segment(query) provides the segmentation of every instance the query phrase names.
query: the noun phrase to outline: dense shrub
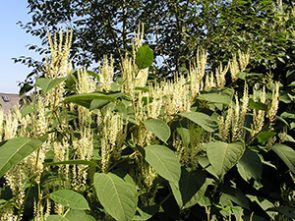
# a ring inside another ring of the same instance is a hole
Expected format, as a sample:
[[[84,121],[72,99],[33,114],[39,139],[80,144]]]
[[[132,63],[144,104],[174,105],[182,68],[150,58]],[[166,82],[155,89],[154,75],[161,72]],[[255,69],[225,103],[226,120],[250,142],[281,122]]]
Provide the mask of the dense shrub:
[[[46,60],[43,78],[36,79],[37,92],[31,96],[32,101],[21,108],[7,113],[0,112],[0,137],[2,141],[0,148],[0,174],[1,178],[0,200],[0,220],[117,220],[121,221],[138,220],[290,220],[294,218],[294,195],[295,151],[290,145],[295,142],[291,135],[294,130],[294,114],[291,109],[294,101],[294,82],[290,82],[287,93],[284,86],[268,77],[246,73],[251,54],[239,50],[226,65],[221,65],[212,72],[206,72],[207,52],[199,48],[187,76],[176,76],[171,80],[156,81],[149,78],[149,67],[153,60],[153,52],[148,45],[142,45],[142,32],[137,33],[132,52],[125,55],[119,75],[114,81],[113,57],[105,57],[98,73],[83,70],[73,71],[68,60],[71,44],[71,32],[49,38],[51,57]]]

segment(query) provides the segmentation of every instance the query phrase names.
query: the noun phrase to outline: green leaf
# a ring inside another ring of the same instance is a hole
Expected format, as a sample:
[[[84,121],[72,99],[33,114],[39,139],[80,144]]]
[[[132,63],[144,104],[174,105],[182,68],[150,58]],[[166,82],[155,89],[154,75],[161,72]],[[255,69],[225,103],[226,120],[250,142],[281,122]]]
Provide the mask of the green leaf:
[[[243,72],[239,72],[238,74],[238,78],[244,80],[246,80],[247,74],[248,73]]]
[[[8,200],[0,199],[0,205],[5,204],[7,201]]]
[[[289,218],[291,219],[289,220],[294,220],[295,218],[295,212],[294,207],[284,206],[280,206],[278,207],[274,207],[267,210],[272,211],[276,211],[283,215],[288,217]]]
[[[276,145],[272,146],[272,150],[278,155],[293,173],[295,173],[295,151],[290,147],[286,145],[280,144],[274,144]]]
[[[71,210],[67,213],[66,214],[66,218],[70,221],[94,221],[97,220],[93,217],[87,214],[86,213],[85,211],[81,210]]]
[[[277,214],[275,213],[267,210],[274,207],[274,204],[272,202],[265,198],[252,195],[247,195],[247,196],[252,202],[256,202],[261,208],[262,209],[271,217],[274,218],[274,216]]]
[[[56,203],[58,203],[66,207],[68,207],[72,209],[83,210],[88,210],[90,209],[87,201],[84,197],[83,195],[72,190],[57,190],[49,195],[52,200]]]
[[[97,73],[93,71],[89,70],[87,70],[86,73],[94,78],[98,81],[100,80],[100,75]]]
[[[249,106],[251,109],[260,110],[267,110],[268,106],[267,108],[267,105],[261,102],[256,101],[256,103],[253,99],[249,99]]]
[[[295,139],[290,135],[287,134],[284,139],[285,142],[290,142],[295,143]]]
[[[216,173],[209,161],[208,156],[199,156],[198,161],[198,162],[202,168],[212,175],[218,179],[219,177]]]
[[[143,69],[149,67],[153,63],[154,55],[153,51],[147,44],[142,46],[138,49],[138,50],[136,54],[136,65],[137,65],[139,69]]]
[[[51,215],[47,217],[46,221],[70,221],[70,220],[60,215]]]
[[[204,206],[208,206],[211,205],[211,202],[208,196],[206,196],[206,191],[209,185],[213,185],[213,179],[206,178],[204,183],[201,186],[197,192],[192,197],[183,207],[183,209],[186,209],[191,207],[197,204],[204,207]]]
[[[214,121],[207,115],[203,113],[199,112],[183,112],[185,113],[180,113],[179,115],[184,117],[190,120],[200,126],[205,130],[209,132],[213,132],[214,130],[215,125],[215,121]]]
[[[133,217],[132,221],[144,221],[149,220],[152,216],[152,214],[150,214],[144,211],[139,208],[137,208],[137,212],[138,214]]]
[[[265,145],[266,142],[276,134],[275,132],[271,131],[264,131],[260,132],[257,136],[257,139],[260,144]]]
[[[244,154],[237,164],[238,171],[241,176],[244,180],[248,182],[251,178],[254,178],[256,180],[260,180],[261,178],[263,168],[262,163],[258,154],[250,150],[246,150]]]
[[[182,128],[177,128],[177,133],[180,135],[184,145],[187,146],[189,145],[190,141],[190,130],[186,128],[180,127]]]
[[[158,174],[168,181],[173,183],[178,187],[179,180],[181,175],[181,166],[174,152],[167,147],[166,146],[156,145],[149,145],[144,148],[145,154],[145,159],[155,170]]]
[[[27,138],[20,137],[18,138],[14,138],[9,140],[3,144],[0,148],[0,178],[13,167],[20,162],[34,151],[38,149],[41,145],[43,142],[39,140]]]
[[[115,97],[111,95],[107,95],[99,93],[85,93],[87,94],[83,94],[73,95],[65,98],[64,101],[70,103],[74,103],[85,107],[88,108],[94,109],[95,107],[99,106],[98,103],[99,101],[105,103],[103,102],[109,101],[107,102],[115,101],[116,99]],[[94,103],[92,103],[93,101]],[[95,102],[94,101],[95,99]]]
[[[167,124],[167,123],[159,119],[149,119],[143,122],[146,128],[152,132],[157,137],[162,141],[165,143],[166,143],[169,138],[171,134],[170,128]]]
[[[110,102],[110,98],[103,98],[99,99],[95,99],[91,101],[89,109],[91,110],[98,109],[102,108],[104,106]]]
[[[282,118],[295,119],[295,114],[294,113],[284,112],[280,115]]]
[[[115,219],[119,221],[130,221],[134,216],[136,211],[138,198],[137,197],[136,186],[130,184],[126,182],[122,179],[116,175],[111,173],[106,174],[100,173],[96,173],[94,176],[94,185],[98,199],[108,214],[109,214]]]
[[[279,116],[276,116],[276,119],[280,120],[282,122],[287,126],[288,126],[289,128],[292,123],[289,125],[289,123],[283,118]],[[291,127],[291,129],[292,129],[292,128]]]
[[[179,207],[181,208],[188,203],[199,190],[204,183],[206,178],[204,172],[200,171],[198,171],[188,172],[186,169],[182,168],[181,173],[181,175],[179,183],[179,188],[172,183],[170,183],[171,189]],[[194,205],[189,205],[192,206]]]
[[[33,104],[29,104],[22,106],[21,111],[22,117],[23,117],[29,114],[34,112],[35,110],[36,104],[32,103]]]
[[[200,94],[197,98],[197,99],[202,100],[203,100],[213,103],[219,103],[229,105],[231,102],[231,97],[225,94],[217,93],[206,93],[204,94]]]
[[[209,161],[211,164],[214,170],[219,177],[223,177],[228,170],[229,170],[239,161],[243,154],[245,149],[244,145],[241,143],[227,143],[218,141],[216,142],[212,142],[204,144],[204,146],[206,149],[207,154]]]
[[[277,58],[280,62],[285,64],[286,63],[282,57],[277,57]]]
[[[137,210],[136,214],[133,218],[132,221],[141,221],[150,220],[150,218],[154,215],[159,212],[160,204],[156,204],[152,203],[147,206],[143,207],[138,207]]]
[[[244,194],[243,192],[242,192],[238,189],[233,188],[231,187],[226,186],[222,187],[220,191],[221,191],[221,197],[224,202],[228,201],[228,200],[235,203],[236,204],[244,208],[249,210],[249,202],[247,198]],[[221,199],[220,200],[221,202]]]
[[[36,81],[36,85],[45,93],[46,93],[52,89],[56,87],[60,84],[66,80],[66,78],[58,78],[54,79],[48,78],[38,78]]]
[[[283,102],[287,104],[290,104],[292,102],[292,98],[288,95],[290,94],[280,94],[279,101]]]

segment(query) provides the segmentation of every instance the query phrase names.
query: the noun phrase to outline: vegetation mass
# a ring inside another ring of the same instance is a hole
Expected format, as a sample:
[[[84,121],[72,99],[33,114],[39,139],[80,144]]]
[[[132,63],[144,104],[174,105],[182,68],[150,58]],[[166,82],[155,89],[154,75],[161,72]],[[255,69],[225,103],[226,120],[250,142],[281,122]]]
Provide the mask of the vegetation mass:
[[[158,47],[168,47],[169,55],[163,69],[155,64],[155,59],[160,53],[156,46],[145,39],[144,25],[140,24],[130,40],[126,41],[129,28],[123,29],[121,43],[127,47],[112,45],[108,54],[91,61],[102,61],[95,72],[85,68],[73,68],[78,64],[73,58],[82,51],[75,46],[75,41],[84,39],[76,36],[77,30],[50,33],[51,28],[47,33],[50,54],[44,58],[44,62],[36,70],[40,71],[35,80],[24,82],[23,92],[27,92],[28,85],[34,89],[29,98],[24,100],[22,106],[5,113],[0,108],[0,220],[72,221],[115,220],[121,221],[158,220],[295,220],[295,204],[294,175],[295,171],[294,128],[295,75],[293,65],[295,8],[289,5],[275,4],[271,1],[217,1],[211,4],[204,0],[200,11],[212,19],[211,9],[217,8],[216,23],[203,29],[204,35],[198,34],[199,42],[187,32],[193,28],[189,22],[193,15],[186,17],[180,9],[187,10],[199,4],[188,1],[163,1],[163,8],[174,13],[170,21],[181,25],[181,40],[173,46],[163,44]],[[110,1],[109,7],[110,12],[124,13],[117,19],[123,19],[126,26],[129,21],[126,17],[143,11],[132,8],[146,4],[125,5],[130,10],[110,10],[130,2],[126,0],[121,3]],[[28,1],[32,11],[44,18],[54,1],[47,1],[39,8],[43,1]],[[230,18],[242,19],[237,10],[245,9],[254,20],[229,23]],[[276,33],[271,28],[266,32],[255,35],[256,28],[267,31],[266,25],[262,21],[270,21],[270,15],[275,15],[273,26],[279,29]],[[79,0],[70,2],[80,3],[78,8],[82,13],[87,11]],[[147,35],[153,24],[147,21],[146,30]],[[88,60],[80,56],[78,60],[87,65]],[[112,23],[109,19],[107,25],[109,32]],[[61,3],[67,1],[59,1],[63,9],[70,10]],[[169,33],[169,26],[162,25],[168,30],[161,37]],[[58,10],[56,16],[50,19],[60,19]],[[218,31],[226,23],[225,31]],[[85,3],[88,8],[94,3]],[[44,9],[44,14],[35,12]],[[79,46],[85,47],[83,40]],[[92,19],[87,16],[82,19]]]

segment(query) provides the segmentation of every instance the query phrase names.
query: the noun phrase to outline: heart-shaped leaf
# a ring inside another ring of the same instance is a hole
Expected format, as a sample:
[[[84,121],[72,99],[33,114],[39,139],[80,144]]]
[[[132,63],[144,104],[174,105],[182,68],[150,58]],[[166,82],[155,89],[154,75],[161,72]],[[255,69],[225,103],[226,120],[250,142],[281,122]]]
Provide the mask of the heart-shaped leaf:
[[[94,176],[94,185],[98,199],[108,214],[109,214],[115,219],[119,221],[130,221],[134,216],[136,211],[138,198],[137,197],[136,187],[130,183],[125,181],[116,175],[111,173],[106,174],[102,173],[96,173]]]
[[[84,197],[83,195],[72,190],[57,190],[49,195],[51,199],[55,202],[60,204],[66,207],[68,207],[72,209],[81,210],[88,210],[90,209],[87,201]]]
[[[241,176],[245,181],[249,181],[252,177],[253,178],[256,180],[260,180],[261,178],[263,167],[262,168],[262,163],[258,155],[259,154],[249,150],[246,150],[244,154],[237,164],[238,171]]]
[[[145,127],[153,133],[154,133],[156,137],[157,137],[162,141],[165,143],[166,143],[169,138],[171,134],[171,132],[169,126],[163,121],[159,119],[149,119],[145,121],[144,122]]]
[[[186,169],[182,168],[181,173],[181,177],[179,183],[179,188],[178,188],[172,183],[170,183],[171,188],[174,196],[179,207],[181,208],[189,202],[190,202],[200,189],[201,187],[204,183],[206,178],[204,172],[200,171],[198,171],[188,172]]]
[[[212,142],[204,144],[204,146],[206,149],[207,154],[209,161],[211,164],[214,170],[219,177],[223,177],[227,171],[231,169],[240,159],[243,155],[245,148],[243,144],[241,143],[227,143],[218,141],[216,142]]]
[[[137,65],[139,69],[143,69],[148,67],[153,63],[154,55],[153,51],[147,44],[142,46],[138,49],[138,50],[136,54],[136,65]]]
[[[173,183],[178,187],[179,181],[181,174],[181,166],[174,152],[167,147],[166,146],[156,145],[149,145],[144,148],[145,154],[145,160],[154,168],[157,173],[165,179]]]

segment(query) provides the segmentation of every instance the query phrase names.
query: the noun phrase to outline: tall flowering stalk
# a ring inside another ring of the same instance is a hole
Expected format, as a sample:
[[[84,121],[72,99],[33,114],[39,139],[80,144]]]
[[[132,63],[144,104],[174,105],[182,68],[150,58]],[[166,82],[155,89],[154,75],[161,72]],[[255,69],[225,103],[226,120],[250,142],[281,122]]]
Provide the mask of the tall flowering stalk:
[[[111,84],[113,83],[114,73],[114,68],[113,63],[114,65],[114,60],[111,55],[109,59],[107,58],[109,57],[105,56],[104,55],[103,64],[100,69],[100,87],[102,90],[109,91],[111,88]]]
[[[226,116],[221,116],[219,119],[219,132],[221,136],[221,138],[225,141],[230,141],[235,142],[240,140],[244,138],[245,132],[244,125],[245,127],[245,120],[248,110],[249,97],[248,92],[248,86],[245,82],[243,96],[241,100],[242,103],[240,103],[237,93],[234,97],[235,101],[236,102],[231,102],[228,108]]]
[[[264,125],[265,115],[265,110],[258,110],[254,109],[253,112],[253,122],[251,126],[252,132],[251,130],[251,135],[252,137],[259,133],[262,129]],[[253,99],[254,101],[258,101],[264,104],[266,101],[266,90],[264,86],[261,91],[256,91],[254,88],[253,93]]]
[[[110,166],[111,160],[112,158],[117,160],[120,156],[122,149],[124,141],[125,136],[124,135],[124,123],[122,118],[120,114],[116,113],[114,113],[110,110],[107,110],[104,114],[102,122],[102,127],[103,125],[101,136],[101,164],[102,172],[107,173]]]
[[[191,95],[194,100],[196,97],[203,88],[203,79],[205,75],[206,66],[207,58],[207,54],[206,50],[199,48],[198,47],[196,58],[190,68],[190,72],[189,76],[190,84]]]
[[[272,92],[271,103],[269,110],[268,108],[267,117],[268,117],[270,122],[273,122],[275,120],[276,114],[278,110],[279,104],[279,89],[280,87],[279,82],[275,82]]]
[[[250,54],[247,50],[247,52],[243,52],[240,50],[238,50],[238,59],[236,54],[233,54],[233,57],[229,65],[230,73],[231,73],[232,81],[235,82],[238,78],[238,76],[239,72],[243,72],[245,70],[249,63],[250,59]]]
[[[124,58],[122,62],[122,77],[123,83],[122,88],[124,92],[130,93],[131,97],[136,92],[134,91],[136,87],[143,87],[146,85],[148,77],[148,68],[143,69],[139,69],[136,64],[136,53],[140,47],[143,43],[144,29],[144,25],[142,24],[138,26],[138,30],[136,34],[135,33],[135,38],[132,47],[132,55],[130,56],[126,53]]]

